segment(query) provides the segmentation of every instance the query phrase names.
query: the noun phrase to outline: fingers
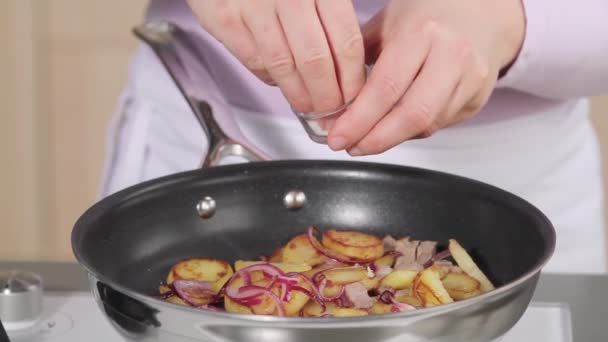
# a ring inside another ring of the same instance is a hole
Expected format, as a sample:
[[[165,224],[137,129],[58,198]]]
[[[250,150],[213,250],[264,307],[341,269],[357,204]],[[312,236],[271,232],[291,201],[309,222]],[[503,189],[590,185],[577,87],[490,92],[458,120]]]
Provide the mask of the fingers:
[[[288,101],[293,107],[302,112],[311,112],[314,108],[312,98],[303,79],[298,71],[295,60],[276,12],[275,5],[273,0],[260,0],[258,1],[246,1],[242,2],[242,6],[252,6],[243,8],[243,19],[254,37],[264,65],[268,73],[281,90]]]
[[[411,84],[428,55],[431,41],[419,34],[411,33],[403,35],[388,45],[378,59],[367,81],[357,98],[347,111],[341,115],[333,127],[328,138],[328,145],[335,150],[339,150],[353,146],[369,133],[376,124],[399,100]]]
[[[351,0],[316,0],[316,7],[332,53],[339,85],[342,95],[344,101],[349,101],[355,98],[365,81],[365,54],[362,35],[358,22],[358,19]]]
[[[266,70],[255,40],[253,36],[242,20],[240,8],[233,1],[204,0],[204,1],[189,0],[188,2],[192,10],[198,17],[202,27],[219,41],[245,66],[260,79],[267,83],[272,83],[272,79]]]
[[[314,1],[291,0],[293,1],[277,1],[277,12],[298,70],[311,97],[314,112],[334,110],[339,107],[343,101],[335,70],[332,54],[326,38],[324,29],[319,19]]]
[[[429,54],[420,73],[403,97],[391,111],[379,121],[371,131],[348,152],[353,156],[382,153],[402,142],[413,138],[429,136],[443,124],[438,121],[441,114],[446,110],[454,92],[461,79],[462,71],[460,63],[470,55],[466,46],[457,46],[438,37],[433,43]]]
[[[475,58],[471,58],[465,67],[462,78],[450,101],[446,109],[440,117],[439,121],[443,121],[447,125],[453,125],[471,117],[485,105],[494,88],[495,82],[488,82],[490,78],[489,68]],[[480,88],[480,84],[485,86]]]

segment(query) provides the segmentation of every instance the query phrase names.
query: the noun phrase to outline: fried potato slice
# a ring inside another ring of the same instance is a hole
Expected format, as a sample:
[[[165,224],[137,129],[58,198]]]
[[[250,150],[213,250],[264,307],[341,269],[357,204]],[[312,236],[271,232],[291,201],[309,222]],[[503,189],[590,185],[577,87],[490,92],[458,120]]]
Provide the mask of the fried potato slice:
[[[302,315],[305,317],[320,317],[325,314],[330,314],[331,309],[330,306],[334,306],[333,303],[327,303],[326,305],[326,309],[324,312],[323,308],[316,302],[314,301],[310,301],[303,307],[302,311]]]
[[[420,301],[422,305],[427,307],[450,303],[454,301],[453,300],[443,285],[440,278],[440,274],[437,268],[433,266],[424,270],[417,275],[414,280],[412,289],[414,294]]]
[[[311,265],[305,264],[299,264],[277,263],[269,263],[272,265],[280,269],[284,272],[288,273],[293,272],[299,272],[297,273],[308,271],[312,269]],[[245,267],[251,266],[257,264],[266,263],[263,261],[249,261],[237,260],[235,263],[235,272]]]
[[[225,307],[227,312],[242,313],[251,313],[261,315],[277,315],[276,304],[274,300],[268,295],[262,295],[258,298],[263,301],[258,304],[247,306],[241,305],[227,296],[225,298]],[[296,290],[291,290],[287,301],[284,301],[285,297],[283,296],[281,284],[275,283],[270,290],[281,300],[286,316],[297,316],[302,309],[308,302],[310,298],[306,293]],[[263,277],[262,272],[255,272],[252,276],[252,284],[263,287],[267,287],[271,285],[271,279]],[[308,291],[312,290],[309,284],[300,277],[299,277],[296,285]],[[234,279],[230,285],[240,289],[244,284],[244,279],[240,277]]]
[[[361,282],[368,291],[371,290],[377,289],[379,287],[380,281],[377,277],[370,278],[369,277],[365,279],[361,281]]]
[[[175,279],[194,280],[212,282],[211,290],[217,292],[222,288],[224,284],[228,281],[233,274],[233,270],[230,264],[222,260],[202,258],[191,258],[179,262],[172,267],[167,278],[167,284],[171,284]]]
[[[479,295],[481,292],[481,285],[479,281],[472,277],[466,274],[462,273],[448,273],[442,280],[443,285],[447,291],[454,300],[461,300]]]
[[[313,266],[324,263],[328,260],[325,256],[318,252],[310,243],[306,234],[302,234],[297,236],[288,242],[283,249],[282,256],[282,262],[292,264],[306,264]]]
[[[368,311],[372,314],[384,314],[391,313],[393,308],[393,304],[387,304],[380,301],[376,301],[373,306]]]
[[[241,305],[229,298],[227,296],[224,301],[224,307],[227,312],[241,314],[253,314],[253,312],[251,308],[246,306]]]
[[[227,312],[235,313],[248,314],[269,315],[278,314],[277,312],[275,303],[270,296],[264,295],[259,296],[261,303],[249,306],[241,305],[236,301],[227,296],[224,299],[224,305]],[[258,277],[255,280],[252,276],[252,284],[255,285],[265,287],[269,286],[271,280],[263,277]],[[232,283],[228,285],[237,288],[244,286],[245,282],[243,278],[238,276],[232,280]],[[279,296],[280,294],[278,288],[273,287],[272,292]]]
[[[384,289],[389,288],[395,290],[400,290],[405,289],[411,287],[415,277],[417,276],[418,272],[411,270],[395,270],[383,278],[380,282],[380,288]]]
[[[284,247],[282,247],[278,249],[269,257],[268,257],[267,261],[271,263],[282,263],[283,261],[283,255]]]
[[[334,268],[328,270],[323,273],[328,281],[330,285],[342,285],[349,284],[362,281],[368,279],[368,273],[367,268],[361,267],[355,266],[357,267]]]
[[[351,308],[343,308],[337,307],[333,309],[333,316],[336,317],[350,317],[361,316],[365,316],[369,315],[368,311],[363,309]]]
[[[374,261],[376,265],[380,266],[380,265],[384,266],[393,267],[397,256],[393,254],[388,254],[379,258]]]
[[[311,301],[303,307],[302,313],[304,317],[320,317],[324,315],[331,315],[335,317],[345,317],[364,316],[370,314],[366,310],[354,308],[341,308],[330,302],[325,304],[326,306],[325,312],[319,304],[313,301]]]
[[[409,295],[398,295],[394,298],[399,302],[411,305],[415,307],[421,307],[423,306],[421,302],[417,297]]]
[[[171,303],[176,304],[182,305],[189,306],[188,304],[179,297],[176,295],[171,295],[165,299],[166,301]]]
[[[322,242],[324,246],[331,250],[361,262],[370,262],[383,256],[384,250],[384,246],[382,240],[376,236],[364,233],[352,231],[328,230],[323,233]]]
[[[454,239],[450,239],[448,247],[453,258],[461,269],[467,274],[480,282],[480,289],[482,293],[484,293],[492,290],[495,288],[491,281],[487,277],[476,264],[468,253],[461,245],[458,241]]]

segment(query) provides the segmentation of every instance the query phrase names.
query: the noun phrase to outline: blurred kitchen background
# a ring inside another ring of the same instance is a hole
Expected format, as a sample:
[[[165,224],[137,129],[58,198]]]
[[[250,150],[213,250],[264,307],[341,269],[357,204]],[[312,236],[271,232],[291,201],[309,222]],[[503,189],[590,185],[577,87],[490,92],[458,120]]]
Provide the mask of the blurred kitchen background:
[[[0,260],[49,260],[66,261],[73,260],[69,237],[75,219],[95,201],[104,159],[106,129],[118,96],[126,80],[129,57],[137,43],[129,30],[141,20],[146,0],[115,0],[93,1],[65,0],[0,0],[0,161]],[[605,170],[608,170],[608,97],[594,99],[594,119],[602,141]]]

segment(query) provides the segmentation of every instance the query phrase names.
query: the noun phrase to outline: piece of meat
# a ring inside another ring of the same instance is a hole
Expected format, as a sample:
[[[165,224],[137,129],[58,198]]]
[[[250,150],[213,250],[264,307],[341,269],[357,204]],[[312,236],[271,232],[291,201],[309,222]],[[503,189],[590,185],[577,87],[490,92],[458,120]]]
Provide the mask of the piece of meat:
[[[427,263],[434,256],[436,252],[437,242],[435,241],[421,241],[418,246],[416,252],[416,263],[423,265]]]
[[[384,252],[394,251],[396,246],[397,240],[390,235],[388,235],[383,238]]]
[[[420,241],[410,241],[409,238],[398,239],[397,241],[395,250],[403,254],[397,258],[395,262],[395,269],[420,270],[422,269],[422,265],[417,263],[416,252]]]
[[[352,283],[345,286],[345,294],[348,299],[353,305],[355,308],[366,309],[370,308],[374,305],[374,300],[369,296],[366,288],[361,282],[355,282],[357,283]]]
[[[410,263],[416,261],[416,251],[420,241],[414,240],[413,241],[408,238],[403,238],[396,241],[395,250],[401,253],[403,258],[404,262]]]
[[[423,265],[417,263],[416,261],[407,263],[399,259],[403,257],[399,257],[396,261],[394,270],[408,270],[418,272],[422,271],[424,269]]]
[[[381,279],[383,278],[392,272],[394,270],[390,267],[385,265],[379,265],[376,267],[375,276],[377,279]]]
[[[462,269],[456,265],[454,265],[451,261],[447,260],[439,260],[434,262],[434,265],[440,268],[441,272],[450,273],[463,273]]]

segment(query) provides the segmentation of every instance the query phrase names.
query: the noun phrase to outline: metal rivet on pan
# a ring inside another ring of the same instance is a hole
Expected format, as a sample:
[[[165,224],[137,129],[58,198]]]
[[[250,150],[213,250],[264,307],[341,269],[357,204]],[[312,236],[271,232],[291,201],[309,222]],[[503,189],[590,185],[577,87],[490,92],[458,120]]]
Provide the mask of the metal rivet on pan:
[[[213,216],[215,212],[216,208],[216,203],[214,199],[208,196],[206,196],[197,203],[196,208],[196,209],[198,213],[201,218],[209,218]]]
[[[286,208],[291,209],[298,209],[303,207],[306,203],[306,196],[304,192],[297,190],[291,190],[285,194],[283,201]]]

